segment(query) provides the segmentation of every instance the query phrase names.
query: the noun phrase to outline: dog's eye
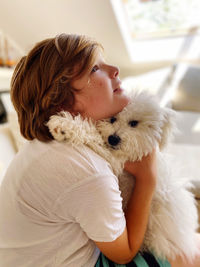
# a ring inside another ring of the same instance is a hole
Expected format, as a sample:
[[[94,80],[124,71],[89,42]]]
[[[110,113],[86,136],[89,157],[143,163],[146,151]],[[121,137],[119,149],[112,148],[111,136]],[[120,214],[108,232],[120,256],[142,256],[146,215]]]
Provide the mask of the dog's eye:
[[[110,120],[110,123],[113,124],[117,119],[114,117],[113,116]]]
[[[128,124],[132,127],[136,127],[139,122],[135,120],[132,120],[131,122],[130,120]]]

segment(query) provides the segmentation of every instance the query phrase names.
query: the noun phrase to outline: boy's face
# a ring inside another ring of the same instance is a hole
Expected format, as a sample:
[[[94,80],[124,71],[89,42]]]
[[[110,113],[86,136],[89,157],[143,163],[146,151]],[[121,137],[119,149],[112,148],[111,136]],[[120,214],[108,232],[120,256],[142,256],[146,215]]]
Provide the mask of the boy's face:
[[[76,80],[71,83],[73,87],[79,90],[78,92],[75,92],[75,100],[74,111],[79,112],[82,116],[91,118],[97,120],[107,118],[112,116],[116,114],[122,110],[129,102],[129,98],[123,94],[123,90],[120,86],[121,82],[119,78],[119,70],[117,67],[106,64],[103,57],[101,53],[99,52],[96,57],[94,65],[91,70],[89,70],[81,78]]]

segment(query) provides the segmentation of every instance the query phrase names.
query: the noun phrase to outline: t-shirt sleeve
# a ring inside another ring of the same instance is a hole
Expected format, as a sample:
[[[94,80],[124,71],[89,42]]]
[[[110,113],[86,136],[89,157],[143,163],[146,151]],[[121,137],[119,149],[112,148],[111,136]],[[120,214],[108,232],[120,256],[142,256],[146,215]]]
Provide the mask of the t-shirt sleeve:
[[[64,192],[57,201],[55,207],[56,212],[58,216],[62,217],[62,219],[71,221],[73,223],[78,223],[83,230],[89,238],[95,241],[104,242],[109,242],[113,241],[120,236],[123,232],[125,228],[126,223],[124,214],[122,208],[122,200],[119,189],[117,179],[114,175],[105,176],[97,175],[96,176],[90,177]]]

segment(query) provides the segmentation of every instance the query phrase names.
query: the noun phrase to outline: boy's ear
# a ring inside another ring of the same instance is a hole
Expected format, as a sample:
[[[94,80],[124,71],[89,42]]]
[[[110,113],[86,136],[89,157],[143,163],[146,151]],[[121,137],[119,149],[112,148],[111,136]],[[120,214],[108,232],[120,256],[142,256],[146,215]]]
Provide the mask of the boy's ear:
[[[168,108],[164,108],[163,111],[163,123],[162,130],[161,139],[159,143],[159,147],[161,151],[167,144],[168,144],[176,130],[176,126],[175,123],[177,115],[176,115],[177,113],[173,110]]]

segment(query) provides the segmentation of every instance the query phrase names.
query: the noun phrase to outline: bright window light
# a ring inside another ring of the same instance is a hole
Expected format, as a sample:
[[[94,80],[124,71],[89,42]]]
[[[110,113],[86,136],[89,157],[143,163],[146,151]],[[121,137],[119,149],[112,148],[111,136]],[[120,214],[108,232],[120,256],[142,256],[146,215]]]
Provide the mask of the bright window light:
[[[131,30],[132,36],[135,38],[149,38],[167,36],[175,35],[180,34],[184,34],[197,28],[200,26],[200,18],[199,14],[200,6],[200,0],[123,0],[125,11],[129,19]]]
[[[120,30],[130,56],[130,57],[134,63],[141,62],[170,61],[177,62],[181,60],[189,60],[195,61],[200,55],[200,17],[199,13],[200,9],[200,0],[110,0],[119,25]]]

